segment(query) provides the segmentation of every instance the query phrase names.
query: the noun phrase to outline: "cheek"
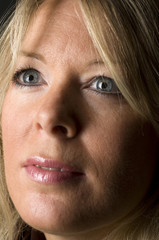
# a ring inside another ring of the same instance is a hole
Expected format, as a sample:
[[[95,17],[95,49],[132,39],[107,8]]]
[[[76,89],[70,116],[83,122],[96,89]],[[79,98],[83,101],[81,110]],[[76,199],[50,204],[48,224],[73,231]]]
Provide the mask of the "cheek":
[[[88,150],[94,164],[93,169],[94,167],[95,176],[90,174],[90,178],[92,179],[94,190],[97,194],[101,189],[101,193],[105,191],[103,198],[107,199],[110,196],[109,202],[115,203],[112,197],[116,199],[116,205],[117,209],[120,203],[122,206],[124,202],[127,202],[126,207],[130,209],[136,205],[146,194],[151,184],[155,169],[158,150],[158,139],[154,131],[150,125],[146,123],[142,124],[140,120],[136,116],[128,114],[125,110],[123,115],[117,116],[115,113],[111,118],[107,118],[107,123],[98,120],[96,125],[90,127],[90,132],[92,132],[92,136],[88,134],[86,139]],[[96,129],[95,133],[93,134],[94,129]]]
[[[126,162],[131,162],[135,166],[146,160],[153,165],[153,156],[156,160],[157,149],[158,143],[158,138],[152,126],[148,123],[141,120],[138,116],[131,112],[127,106],[120,111],[116,112],[111,111],[104,117],[100,118],[99,116],[94,120],[92,125],[90,124],[87,129],[87,134],[85,134],[85,143],[84,145],[88,147],[90,155],[94,158],[95,159],[107,159],[106,163],[113,163],[121,159],[124,163],[126,158]],[[97,157],[93,157],[94,156],[99,156]]]
[[[24,150],[25,143],[26,137],[27,139],[27,134],[31,128],[30,125],[30,119],[31,115],[27,114],[28,112],[24,110],[25,109],[21,107],[17,104],[18,100],[14,103],[12,95],[10,97],[6,96],[2,111],[2,118],[1,122],[2,128],[3,150],[6,178],[8,185],[12,187],[12,181],[14,177],[16,179],[15,175],[17,170],[19,170],[19,168],[18,161],[22,160],[19,153]],[[21,99],[18,101],[21,102]]]
[[[23,99],[19,99],[14,102],[14,100],[16,96],[13,95],[8,93],[9,97],[7,95],[3,105],[2,114],[2,134],[3,144],[4,154],[11,155],[18,149],[21,149],[24,143],[24,139],[27,135],[31,128],[30,122],[31,124],[31,118],[32,114],[31,114],[29,109],[24,108],[23,104],[21,104],[22,100]]]
[[[18,124],[15,112],[15,106],[12,105],[14,104],[11,104],[10,100],[6,97],[3,107],[2,112],[2,118],[1,122],[2,126],[2,131],[3,147],[4,155],[5,159],[10,159],[10,157],[13,153],[16,145],[15,137],[17,134],[16,127],[17,129]]]

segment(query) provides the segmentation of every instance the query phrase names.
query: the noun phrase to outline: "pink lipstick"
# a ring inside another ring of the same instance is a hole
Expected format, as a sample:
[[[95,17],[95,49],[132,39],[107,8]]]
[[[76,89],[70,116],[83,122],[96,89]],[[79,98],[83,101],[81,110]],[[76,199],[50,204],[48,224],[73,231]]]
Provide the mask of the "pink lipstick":
[[[28,159],[24,165],[24,169],[25,168],[28,175],[31,179],[37,182],[48,184],[52,184],[59,183],[66,181],[75,180],[73,179],[78,178],[84,176],[85,174],[78,169],[69,165],[63,163],[59,161],[55,161],[50,159],[46,159],[38,156],[36,156]]]

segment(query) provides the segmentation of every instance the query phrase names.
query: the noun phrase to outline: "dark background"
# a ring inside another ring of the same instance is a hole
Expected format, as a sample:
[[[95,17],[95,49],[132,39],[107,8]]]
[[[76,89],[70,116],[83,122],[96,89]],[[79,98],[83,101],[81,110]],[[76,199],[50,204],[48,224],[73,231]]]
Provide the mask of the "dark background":
[[[15,5],[16,0],[0,0],[0,18],[9,11],[8,10],[9,8],[10,10],[12,6]]]

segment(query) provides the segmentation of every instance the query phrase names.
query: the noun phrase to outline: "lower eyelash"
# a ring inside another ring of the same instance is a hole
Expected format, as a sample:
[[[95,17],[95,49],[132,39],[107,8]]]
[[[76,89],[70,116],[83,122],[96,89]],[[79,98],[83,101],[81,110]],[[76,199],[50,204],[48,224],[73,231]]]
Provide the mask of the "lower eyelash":
[[[100,91],[102,92],[95,90],[91,89],[94,93],[98,95],[102,95],[106,97],[112,96],[113,98],[113,96],[115,97],[118,96],[116,95],[121,96],[121,93],[114,93],[104,92]]]

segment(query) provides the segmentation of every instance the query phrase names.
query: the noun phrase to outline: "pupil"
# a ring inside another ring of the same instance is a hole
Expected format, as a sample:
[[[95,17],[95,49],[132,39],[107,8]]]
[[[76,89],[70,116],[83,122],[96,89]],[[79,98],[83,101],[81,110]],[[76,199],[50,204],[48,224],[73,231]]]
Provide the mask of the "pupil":
[[[29,76],[29,81],[33,81],[34,80],[34,76],[32,75]]]
[[[106,82],[103,82],[101,85],[102,90],[103,89],[106,89],[108,86]]]
[[[26,74],[25,72],[23,76],[23,81],[28,84],[32,84],[30,83],[34,84],[38,83],[38,73],[37,72],[32,70],[28,70],[27,72],[26,70]]]

